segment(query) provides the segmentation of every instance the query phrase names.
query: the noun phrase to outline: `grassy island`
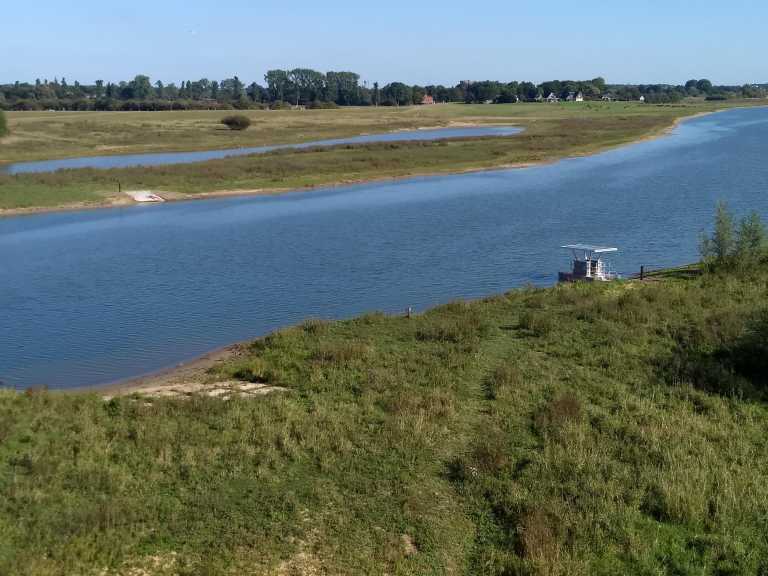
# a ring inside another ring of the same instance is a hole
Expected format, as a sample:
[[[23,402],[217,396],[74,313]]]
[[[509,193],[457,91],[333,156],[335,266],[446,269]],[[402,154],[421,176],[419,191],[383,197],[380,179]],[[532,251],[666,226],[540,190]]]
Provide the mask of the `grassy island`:
[[[12,135],[0,140],[1,163],[80,156],[230,148],[304,142],[405,129],[488,124],[513,124],[525,130],[516,136],[496,138],[467,138],[429,142],[379,143],[280,151],[259,155],[222,159],[195,164],[103,170],[81,169],[45,174],[0,175],[0,213],[67,207],[74,208],[132,203],[130,198],[118,190],[150,190],[170,199],[187,199],[219,194],[273,193],[318,186],[421,175],[529,165],[592,153],[661,134],[682,118],[735,106],[761,104],[757,100],[695,101],[676,104],[654,105],[635,102],[531,103],[488,105],[449,104],[425,106],[286,111],[242,111],[252,124],[248,130],[232,131],[220,124],[222,112],[16,112],[8,114]]]

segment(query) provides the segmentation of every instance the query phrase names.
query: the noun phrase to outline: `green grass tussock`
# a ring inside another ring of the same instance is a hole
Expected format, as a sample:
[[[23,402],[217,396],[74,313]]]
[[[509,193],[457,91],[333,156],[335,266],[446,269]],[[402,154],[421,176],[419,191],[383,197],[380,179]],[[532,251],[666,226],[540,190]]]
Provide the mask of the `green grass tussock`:
[[[768,369],[767,263],[762,262],[749,273],[672,274],[651,281],[525,289],[471,303],[454,303],[407,318],[371,314],[340,323],[311,320],[241,347],[238,354],[210,369],[207,379],[267,382],[288,390],[258,398],[114,399],[106,403],[94,394],[0,393],[0,573],[17,574],[293,574],[486,574],[490,575],[759,574],[768,572]]]

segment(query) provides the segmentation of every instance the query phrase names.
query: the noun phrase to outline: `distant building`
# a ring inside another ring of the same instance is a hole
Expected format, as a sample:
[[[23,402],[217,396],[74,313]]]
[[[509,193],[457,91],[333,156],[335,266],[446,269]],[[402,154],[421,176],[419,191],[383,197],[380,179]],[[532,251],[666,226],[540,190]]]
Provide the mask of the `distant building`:
[[[548,101],[546,102],[553,103],[559,102],[559,99],[552,91],[546,99]]]
[[[606,94],[602,96],[602,101],[611,102],[614,100],[613,96],[609,94]]]
[[[643,95],[642,94],[639,98],[639,102],[644,103],[645,101],[645,96]]]
[[[425,94],[422,99],[420,103],[420,104],[425,105],[430,105],[435,104],[435,100],[434,100],[433,96]]]
[[[581,92],[575,93],[570,91],[566,98],[566,101],[571,102],[583,102],[584,100],[583,93]]]

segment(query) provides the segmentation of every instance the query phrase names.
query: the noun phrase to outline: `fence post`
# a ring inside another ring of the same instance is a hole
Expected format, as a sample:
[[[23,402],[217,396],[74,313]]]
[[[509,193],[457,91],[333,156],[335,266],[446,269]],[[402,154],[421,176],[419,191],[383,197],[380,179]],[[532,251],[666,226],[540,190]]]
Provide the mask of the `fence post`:
[[[644,278],[644,265],[641,265],[640,270],[640,280],[643,280]]]

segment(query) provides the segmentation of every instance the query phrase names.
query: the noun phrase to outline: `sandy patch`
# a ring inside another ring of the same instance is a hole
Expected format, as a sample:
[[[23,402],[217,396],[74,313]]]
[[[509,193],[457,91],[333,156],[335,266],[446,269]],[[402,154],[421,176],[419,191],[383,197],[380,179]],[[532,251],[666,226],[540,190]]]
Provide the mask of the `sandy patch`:
[[[134,201],[143,203],[148,202],[165,202],[164,198],[153,192],[148,190],[138,190],[136,191],[125,191],[125,194],[132,198]]]
[[[202,395],[219,398],[226,400],[234,396],[247,397],[259,396],[278,391],[285,391],[285,388],[259,383],[255,383],[232,380],[211,383],[193,382],[182,382],[174,384],[164,384],[148,385],[102,395],[104,400],[110,400],[116,397],[132,395],[149,398],[158,398],[169,397],[173,398],[188,397],[195,395]]]

